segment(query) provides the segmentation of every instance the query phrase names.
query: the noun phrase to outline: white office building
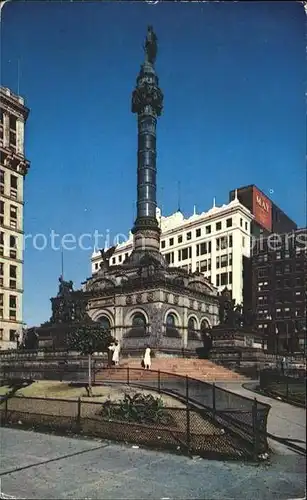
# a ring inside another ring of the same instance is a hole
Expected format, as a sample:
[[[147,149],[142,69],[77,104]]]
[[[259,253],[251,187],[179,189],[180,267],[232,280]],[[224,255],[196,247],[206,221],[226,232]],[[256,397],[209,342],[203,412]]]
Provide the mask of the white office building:
[[[232,295],[238,304],[243,302],[243,256],[249,257],[251,244],[251,223],[253,216],[250,211],[235,198],[231,203],[218,207],[213,202],[213,207],[206,212],[197,214],[194,209],[194,214],[187,218],[179,211],[169,216],[161,216],[161,212],[157,208],[157,217],[160,223],[161,231],[161,251],[170,266],[180,267],[190,272],[198,271],[203,273],[207,279],[221,291],[227,286],[232,291]],[[121,265],[133,249],[133,238],[130,232],[126,242],[119,243],[110,261],[110,265]],[[97,249],[91,256],[92,275],[98,272],[102,258],[100,253]]]

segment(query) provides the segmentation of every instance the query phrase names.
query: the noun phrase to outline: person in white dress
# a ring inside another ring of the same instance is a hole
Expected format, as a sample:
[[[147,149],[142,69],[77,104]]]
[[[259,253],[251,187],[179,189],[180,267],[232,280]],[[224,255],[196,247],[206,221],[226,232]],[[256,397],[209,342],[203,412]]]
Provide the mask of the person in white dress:
[[[117,366],[119,365],[119,361],[120,345],[118,341],[116,341],[110,345],[109,348],[110,351],[113,351],[112,358],[112,362],[113,362],[115,366]]]
[[[144,368],[148,370],[150,369],[151,365],[151,350],[149,346],[147,346],[145,352],[143,360],[144,364]]]

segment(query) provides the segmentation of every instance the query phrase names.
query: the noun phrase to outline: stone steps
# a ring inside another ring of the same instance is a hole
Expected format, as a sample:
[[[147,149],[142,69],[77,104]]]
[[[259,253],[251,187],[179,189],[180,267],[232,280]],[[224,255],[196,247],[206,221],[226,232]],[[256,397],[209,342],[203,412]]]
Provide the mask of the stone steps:
[[[147,371],[141,369],[141,358],[123,358],[120,363],[120,368],[129,368],[129,379],[132,381],[148,379],[157,379],[157,370],[161,372],[160,376],[164,379],[177,375],[186,376],[196,379],[210,382],[217,381],[245,381],[245,377],[224,367],[215,364],[208,360],[180,358],[152,358],[152,370]],[[96,374],[96,381],[102,380],[108,378],[114,380],[126,380],[128,375],[126,370],[120,369],[112,368],[103,370]]]

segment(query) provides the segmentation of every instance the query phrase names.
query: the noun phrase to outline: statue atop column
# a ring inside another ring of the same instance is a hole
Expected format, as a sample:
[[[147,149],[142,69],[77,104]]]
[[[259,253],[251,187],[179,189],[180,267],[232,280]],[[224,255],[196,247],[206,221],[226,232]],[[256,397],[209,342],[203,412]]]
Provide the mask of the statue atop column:
[[[156,59],[157,53],[157,37],[153,30],[153,26],[148,26],[148,29],[144,47],[145,51],[146,61],[152,64],[154,64]]]
[[[68,296],[66,295],[73,291],[73,282],[71,281],[64,281],[63,276],[60,276],[59,279],[59,286],[58,297],[61,297]]]

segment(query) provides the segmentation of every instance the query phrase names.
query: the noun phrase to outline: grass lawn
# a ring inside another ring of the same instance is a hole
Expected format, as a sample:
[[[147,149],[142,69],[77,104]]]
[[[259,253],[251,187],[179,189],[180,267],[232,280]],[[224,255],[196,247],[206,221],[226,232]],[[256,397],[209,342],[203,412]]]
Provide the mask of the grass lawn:
[[[123,398],[125,393],[129,393],[131,395],[141,392],[145,394],[152,394],[157,397],[157,392],[145,390],[122,385],[118,386],[114,385],[95,386],[92,387],[93,397],[88,399],[85,387],[71,387],[67,382],[49,381],[39,381],[21,389],[16,392],[17,396],[50,398],[67,399],[76,399],[80,397],[84,400],[91,401],[100,401],[102,402],[109,398],[114,401],[118,400]],[[166,405],[172,407],[183,407],[184,405],[171,396],[161,395],[162,398]],[[10,389],[5,386],[0,386],[0,395],[5,395]]]

